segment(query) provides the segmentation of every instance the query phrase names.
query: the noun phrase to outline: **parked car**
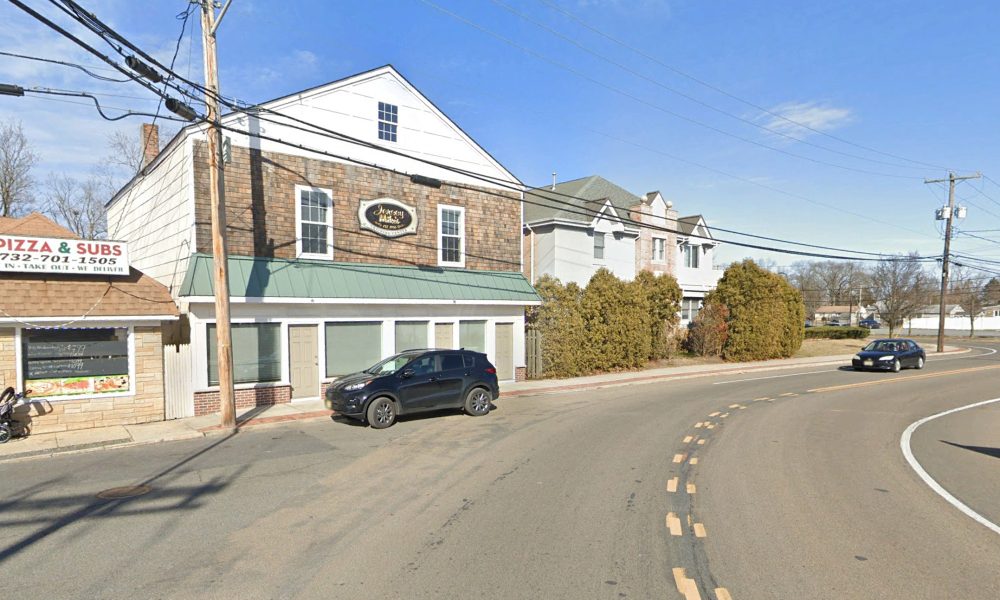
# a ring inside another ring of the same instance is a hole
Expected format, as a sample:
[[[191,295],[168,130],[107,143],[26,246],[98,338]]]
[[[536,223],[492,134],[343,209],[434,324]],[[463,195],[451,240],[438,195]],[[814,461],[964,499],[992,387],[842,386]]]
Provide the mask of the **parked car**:
[[[881,326],[880,322],[873,317],[869,317],[860,321],[859,325],[866,328],[873,329],[880,328]]]
[[[807,319],[804,323],[804,327],[807,328],[813,327],[813,323],[812,320]]]
[[[834,320],[830,320],[825,323],[826,326],[843,326],[847,324],[842,323],[836,319],[832,319]]]
[[[364,371],[345,376],[328,386],[325,396],[326,407],[342,415],[366,422],[374,428],[381,429],[391,426],[399,415],[449,408],[463,408],[469,415],[478,416],[487,414],[500,393],[495,368],[484,354],[468,350],[446,350],[426,349],[407,351],[382,360]]]
[[[856,370],[881,370],[898,372],[903,368],[912,367],[918,369],[924,368],[927,353],[915,342],[907,339],[893,338],[873,340],[852,358],[852,367]]]

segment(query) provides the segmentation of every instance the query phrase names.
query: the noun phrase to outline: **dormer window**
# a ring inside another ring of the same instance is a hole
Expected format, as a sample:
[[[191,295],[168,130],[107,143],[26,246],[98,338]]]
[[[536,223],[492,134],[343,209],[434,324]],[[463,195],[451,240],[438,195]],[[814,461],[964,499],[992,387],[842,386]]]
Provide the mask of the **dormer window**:
[[[688,268],[699,268],[699,246],[690,244],[684,244],[682,247],[684,262],[684,266]]]
[[[379,101],[378,106],[378,131],[379,139],[392,142],[397,142],[398,110],[398,106]]]

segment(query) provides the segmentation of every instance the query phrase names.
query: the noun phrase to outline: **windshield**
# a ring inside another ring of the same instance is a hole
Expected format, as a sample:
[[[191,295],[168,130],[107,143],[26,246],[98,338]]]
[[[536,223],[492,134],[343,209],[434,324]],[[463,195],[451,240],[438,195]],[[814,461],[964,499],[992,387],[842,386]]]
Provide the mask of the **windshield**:
[[[907,342],[879,340],[871,343],[864,348],[864,351],[887,352],[895,352],[905,350]]]
[[[422,353],[416,352],[409,352],[395,355],[382,360],[364,371],[365,373],[378,375],[389,374],[396,372]]]

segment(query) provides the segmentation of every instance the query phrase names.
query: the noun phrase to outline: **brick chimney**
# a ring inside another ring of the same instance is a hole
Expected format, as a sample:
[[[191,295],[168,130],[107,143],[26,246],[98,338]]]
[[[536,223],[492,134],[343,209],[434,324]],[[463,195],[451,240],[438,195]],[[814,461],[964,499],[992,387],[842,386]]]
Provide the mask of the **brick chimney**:
[[[145,167],[151,163],[157,156],[159,152],[158,127],[154,124],[148,124],[144,123],[141,127],[141,141],[143,152],[142,166]]]

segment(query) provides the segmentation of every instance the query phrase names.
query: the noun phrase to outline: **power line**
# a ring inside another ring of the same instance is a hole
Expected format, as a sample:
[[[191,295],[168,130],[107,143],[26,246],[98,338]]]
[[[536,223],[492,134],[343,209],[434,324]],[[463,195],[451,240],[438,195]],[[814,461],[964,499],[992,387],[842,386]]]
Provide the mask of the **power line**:
[[[529,48],[453,12],[429,0],[419,0],[424,4],[497,39],[536,58],[566,71],[597,86],[674,117],[743,142],[782,154],[818,164],[869,175],[902,179],[922,179],[918,177],[878,172],[830,162],[789,151],[754,140],[725,130],[676,112],[597,79],[571,66],[567,65]]]
[[[627,49],[672,72],[729,98],[788,123],[848,145],[852,146],[885,156],[940,170],[948,170],[948,167],[933,164],[882,151],[865,145],[859,144],[792,119],[739,96],[666,63],[645,51],[620,40],[593,26],[578,16],[550,0],[538,0],[592,32],[622,47]]]
[[[130,79],[117,79],[97,74],[89,69],[96,69],[99,67],[88,66],[86,67],[81,65],[59,60],[38,57],[3,51],[0,51],[0,55],[40,62],[51,63],[78,69],[90,76],[96,79],[107,82],[124,83],[131,81]]]
[[[629,66],[600,53],[571,37],[521,12],[501,0],[490,0],[495,4],[521,19],[530,23],[556,37],[603,61],[636,77],[670,92],[687,100],[738,121],[774,135],[828,152],[860,160],[899,168],[916,169],[924,169],[924,167],[902,164],[878,160],[860,155],[842,151],[808,141],[800,137],[797,137],[718,107],[682,91],[672,87]]]
[[[463,169],[459,169],[396,151],[392,151],[370,143],[361,141],[332,130],[327,130],[314,124],[302,121],[312,127],[329,132],[337,139],[344,141],[351,141],[352,139],[363,145],[378,148],[378,149],[409,158],[416,161],[426,163],[487,182],[496,185],[507,185],[510,190],[521,193],[525,192],[522,188],[513,186],[495,178],[479,174]],[[397,174],[409,176],[410,174],[378,165],[377,164],[350,158],[345,156],[333,154],[328,152],[302,145],[284,141],[279,138],[248,132],[227,126],[224,126],[225,129],[260,139],[266,139],[281,144],[320,154],[324,154],[338,159],[397,173]],[[787,249],[770,247],[729,240],[717,240],[731,245],[744,247],[761,250],[792,254],[802,256],[809,256],[840,260],[881,260],[879,259],[870,259],[804,252]],[[63,30],[43,17],[30,10],[17,0],[10,1],[18,5],[43,22],[76,42],[83,47],[101,58],[116,68],[126,73],[123,68],[84,43]],[[683,232],[639,222],[629,219],[621,219],[624,221],[628,221],[642,227],[661,230],[670,233],[679,233],[683,235]],[[115,38],[121,41],[127,46],[144,56],[148,56],[139,48],[118,34],[114,33]],[[294,127],[286,123],[282,123],[272,120],[265,119],[250,111],[237,107],[233,107],[241,112],[265,120],[287,127]],[[587,211],[571,205],[573,209],[578,211],[578,214],[584,214],[588,216],[596,217],[602,214],[595,211]],[[815,247],[811,245],[798,242],[783,240],[778,240],[775,238],[763,238],[772,241],[778,241],[782,243]],[[753,237],[762,237],[740,232],[731,232],[737,235],[741,235]],[[875,253],[868,253],[859,251],[845,250],[838,249],[838,251],[843,251],[875,255]],[[281,113],[275,113],[287,119],[300,120]],[[177,76],[171,69],[164,68],[168,75]],[[162,98],[162,93],[152,87],[152,91]],[[257,107],[257,110],[268,110],[261,107]],[[90,15],[90,18],[96,20],[96,16]],[[690,236],[693,237],[700,238],[700,236]],[[580,200],[585,200],[580,198],[574,198]],[[118,52],[123,52],[120,48]],[[525,199],[521,202],[527,202]],[[312,133],[317,134],[314,130]]]

